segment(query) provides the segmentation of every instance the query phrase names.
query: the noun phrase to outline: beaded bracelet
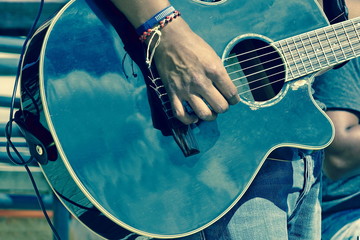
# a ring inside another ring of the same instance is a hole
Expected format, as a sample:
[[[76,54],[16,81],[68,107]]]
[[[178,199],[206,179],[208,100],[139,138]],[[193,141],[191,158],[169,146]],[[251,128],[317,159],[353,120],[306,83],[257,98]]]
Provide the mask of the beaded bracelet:
[[[175,9],[174,7],[170,5],[157,13],[140,26],[136,29],[136,32],[140,35],[145,31],[148,29],[153,28],[158,22],[162,20],[168,15],[175,11]]]
[[[152,21],[149,20],[138,28],[136,31],[137,31],[138,35],[140,35],[139,39],[144,42],[147,38],[149,36],[154,32],[164,27],[170,22],[174,19],[181,15],[179,11],[176,10],[171,6],[156,14],[155,16],[157,16],[160,14],[161,17],[160,20],[154,23],[149,24],[149,21],[152,22],[154,21],[150,20]],[[168,11],[163,11],[167,9],[173,10],[169,14]],[[163,14],[164,12],[168,13],[167,15]],[[154,17],[151,19],[155,18],[156,19],[160,19],[155,17]],[[152,26],[147,28],[144,28],[148,26]]]

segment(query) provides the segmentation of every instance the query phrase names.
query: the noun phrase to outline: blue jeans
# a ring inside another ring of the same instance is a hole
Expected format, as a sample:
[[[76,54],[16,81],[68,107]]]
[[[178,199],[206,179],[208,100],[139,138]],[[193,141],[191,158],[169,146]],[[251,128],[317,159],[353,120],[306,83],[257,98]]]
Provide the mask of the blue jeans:
[[[315,240],[321,238],[321,218],[320,193],[322,151],[318,151],[301,159],[290,161],[280,161],[267,159],[248,190],[234,208],[218,221],[206,229],[194,235],[182,238],[180,240],[259,240],[274,239],[278,240],[291,239],[303,239]]]

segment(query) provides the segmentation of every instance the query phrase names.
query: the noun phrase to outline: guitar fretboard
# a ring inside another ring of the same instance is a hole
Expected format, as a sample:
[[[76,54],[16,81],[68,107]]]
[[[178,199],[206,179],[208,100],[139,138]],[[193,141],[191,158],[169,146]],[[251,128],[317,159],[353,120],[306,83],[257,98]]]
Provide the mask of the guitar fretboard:
[[[278,41],[271,44],[279,50],[284,58],[286,66],[288,70],[288,77],[286,81],[289,81],[327,68],[354,58],[360,56],[360,17],[354,19],[342,22],[292,37]]]

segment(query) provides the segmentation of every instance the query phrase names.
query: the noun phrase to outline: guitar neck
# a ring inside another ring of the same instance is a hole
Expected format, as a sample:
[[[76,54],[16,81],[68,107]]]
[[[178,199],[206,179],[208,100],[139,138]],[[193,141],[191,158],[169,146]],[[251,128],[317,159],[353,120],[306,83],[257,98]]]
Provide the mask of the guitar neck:
[[[288,72],[288,77],[286,81],[290,81],[295,79],[330,67],[360,56],[360,17],[308,32],[273,43],[272,45],[278,49],[282,55]]]

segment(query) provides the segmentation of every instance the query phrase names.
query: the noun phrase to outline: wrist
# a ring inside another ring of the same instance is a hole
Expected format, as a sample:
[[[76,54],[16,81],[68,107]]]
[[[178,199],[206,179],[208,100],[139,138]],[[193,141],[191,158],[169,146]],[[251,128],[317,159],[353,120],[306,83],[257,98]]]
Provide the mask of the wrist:
[[[139,36],[139,38],[142,42],[147,41],[148,38],[152,38],[154,34],[161,34],[161,30],[170,23],[181,15],[179,11],[175,10],[175,8],[171,5],[167,7],[160,11],[149,19],[136,29],[136,31]]]
[[[181,18],[177,18],[177,19],[173,21],[166,26],[158,30],[161,32],[161,40],[160,44],[163,45],[163,43],[173,43],[177,42],[177,41],[187,37],[192,30],[190,28],[188,24]],[[142,42],[146,44],[147,45],[148,44],[150,39],[151,39],[151,35]]]
[[[166,0],[145,0],[110,0],[127,18],[134,27],[137,28],[158,12],[170,5],[170,3]]]
[[[137,27],[136,31],[138,35],[141,35],[150,29],[152,29],[156,26],[160,24],[164,25],[164,24],[169,17],[177,17],[179,14],[178,13],[173,6],[170,5],[155,14],[143,23],[138,27]]]

